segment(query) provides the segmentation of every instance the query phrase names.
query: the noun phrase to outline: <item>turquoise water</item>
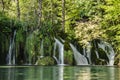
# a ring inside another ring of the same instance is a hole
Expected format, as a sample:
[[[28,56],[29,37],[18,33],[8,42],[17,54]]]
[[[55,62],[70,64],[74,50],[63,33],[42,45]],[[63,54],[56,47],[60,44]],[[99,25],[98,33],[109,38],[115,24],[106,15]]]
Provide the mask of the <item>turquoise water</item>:
[[[120,68],[115,67],[101,66],[0,66],[0,80],[120,80]]]

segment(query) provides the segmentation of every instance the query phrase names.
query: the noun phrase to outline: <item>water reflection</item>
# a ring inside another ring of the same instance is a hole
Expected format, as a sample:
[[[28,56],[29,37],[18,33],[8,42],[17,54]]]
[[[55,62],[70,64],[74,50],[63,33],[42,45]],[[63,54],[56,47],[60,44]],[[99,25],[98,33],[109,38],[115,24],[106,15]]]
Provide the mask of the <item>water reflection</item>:
[[[120,80],[120,68],[111,67],[101,66],[84,67],[76,66],[72,67],[68,66],[67,67],[61,66],[35,66],[37,67],[33,66],[28,66],[24,67],[0,67],[0,80]]]
[[[58,69],[59,69],[58,74],[59,72],[58,76],[59,74],[58,79],[59,80],[65,80],[62,78],[64,78],[63,74],[64,76],[64,66],[61,65]]]
[[[109,73],[108,77],[111,79],[108,80],[114,80],[115,72],[115,68],[111,67],[107,70],[110,72],[107,73]],[[110,78],[109,76],[110,74]]]
[[[91,69],[87,67],[83,68],[81,68],[75,69],[75,75],[77,79],[75,80],[91,80]]]
[[[6,71],[8,71],[8,76],[6,76],[7,78],[7,80],[14,79],[15,77],[15,69],[10,68]]]

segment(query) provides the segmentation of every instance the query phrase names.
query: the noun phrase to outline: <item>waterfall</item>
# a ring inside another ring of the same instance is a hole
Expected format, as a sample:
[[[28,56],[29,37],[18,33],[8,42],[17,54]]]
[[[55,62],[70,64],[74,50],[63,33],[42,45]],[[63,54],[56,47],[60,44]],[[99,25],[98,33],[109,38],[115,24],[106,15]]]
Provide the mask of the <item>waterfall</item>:
[[[15,46],[15,42],[16,30],[15,30],[13,35],[13,39],[11,36],[10,42],[9,51],[7,57],[7,64],[10,65],[15,65],[15,55],[14,50]]]
[[[91,43],[88,43],[86,49],[86,54],[88,55],[86,55],[89,61],[89,64],[92,64],[91,57]]]
[[[44,55],[44,48],[43,43],[44,39],[43,41],[42,39],[40,49],[40,55],[41,53],[40,58],[43,58],[44,57],[43,53]]]
[[[64,46],[59,40],[55,38],[54,49],[53,58],[57,61],[58,65],[64,65]],[[56,54],[56,50],[58,47],[58,53],[59,55],[57,60]]]
[[[40,51],[40,56],[38,56],[38,59],[39,60],[44,57],[44,45],[43,47],[44,43],[43,45],[44,40],[42,39],[40,46],[40,50],[39,53]],[[37,65],[38,64],[38,60],[37,62],[34,64]]]
[[[114,61],[115,55],[114,51],[111,45],[106,42],[102,42],[102,40],[98,45],[99,47],[105,51],[108,58],[109,59],[108,66],[113,66],[114,65]]]
[[[81,54],[80,55],[80,51],[79,53],[78,51],[70,42],[71,49],[72,47],[73,52],[77,65],[88,65],[88,62],[85,56]]]
[[[99,56],[98,51],[95,50],[96,56],[99,60]]]
[[[29,44],[30,47],[27,46],[28,50],[31,49],[32,49],[33,39],[34,35],[32,33],[28,36]],[[31,53],[32,55],[32,50],[27,54],[29,54],[28,57],[28,64],[26,65],[32,65],[32,63],[30,62],[32,62],[31,58],[32,59]]]
[[[84,46],[83,49],[83,55],[86,56],[86,50]]]

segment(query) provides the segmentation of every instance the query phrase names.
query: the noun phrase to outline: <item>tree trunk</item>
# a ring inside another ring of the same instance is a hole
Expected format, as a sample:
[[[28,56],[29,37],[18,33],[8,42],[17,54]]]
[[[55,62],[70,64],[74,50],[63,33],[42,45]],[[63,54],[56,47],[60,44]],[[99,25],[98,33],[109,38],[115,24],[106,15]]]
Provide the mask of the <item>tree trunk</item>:
[[[65,26],[65,0],[62,0],[62,29],[64,32]]]
[[[53,0],[51,0],[51,21],[53,27]]]
[[[5,8],[4,4],[4,0],[2,0],[1,4],[2,2],[2,11],[4,14],[4,8]]]
[[[41,24],[42,12],[42,0],[38,0],[38,9],[39,7],[38,12],[38,27],[39,29],[42,25]]]
[[[19,0],[16,0],[16,4],[17,12],[17,17],[20,21],[20,11]]]

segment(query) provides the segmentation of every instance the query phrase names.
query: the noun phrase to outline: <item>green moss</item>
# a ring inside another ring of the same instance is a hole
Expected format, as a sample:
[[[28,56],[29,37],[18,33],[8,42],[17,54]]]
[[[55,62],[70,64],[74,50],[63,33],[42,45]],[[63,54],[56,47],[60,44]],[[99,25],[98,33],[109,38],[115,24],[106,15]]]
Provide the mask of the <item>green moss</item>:
[[[46,57],[44,57],[37,60],[36,64],[39,65],[55,65],[55,61],[52,57],[48,56]]]
[[[66,51],[64,51],[64,58],[65,64],[67,64],[72,65],[73,63],[73,52],[70,50]]]

